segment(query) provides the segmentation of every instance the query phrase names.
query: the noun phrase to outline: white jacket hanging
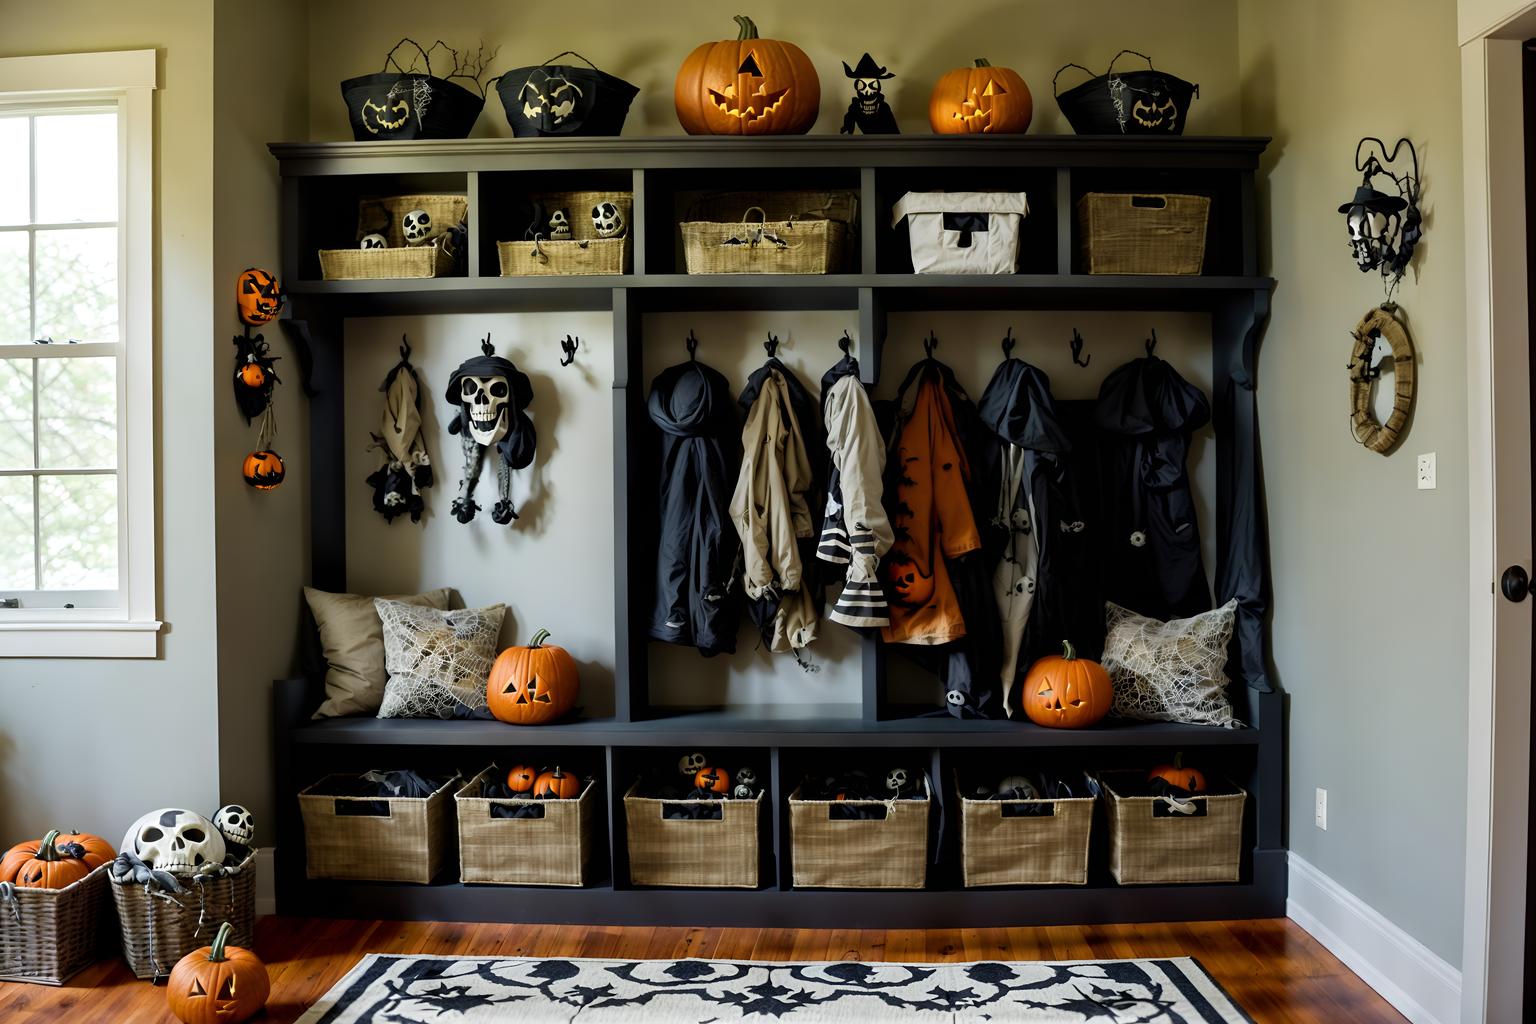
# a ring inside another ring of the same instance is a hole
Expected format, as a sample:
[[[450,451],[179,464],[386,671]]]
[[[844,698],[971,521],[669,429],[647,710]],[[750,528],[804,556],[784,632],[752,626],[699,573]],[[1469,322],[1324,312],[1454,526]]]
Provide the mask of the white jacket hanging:
[[[1020,221],[1029,213],[1026,193],[986,192],[908,192],[893,207],[892,228],[907,218],[912,262],[915,273],[954,274],[1010,274],[1016,272]]]

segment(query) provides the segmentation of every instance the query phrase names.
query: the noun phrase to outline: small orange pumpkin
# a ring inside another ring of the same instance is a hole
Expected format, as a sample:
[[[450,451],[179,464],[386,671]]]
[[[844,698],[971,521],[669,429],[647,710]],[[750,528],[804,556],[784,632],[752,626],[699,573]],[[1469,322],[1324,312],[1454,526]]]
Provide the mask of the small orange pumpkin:
[[[1148,774],[1148,781],[1161,779],[1171,785],[1191,793],[1204,792],[1207,788],[1207,779],[1200,770],[1182,766],[1182,753],[1177,753],[1171,765],[1160,765],[1152,769]]]
[[[697,773],[694,780],[697,787],[701,789],[720,794],[728,794],[730,790],[730,775],[726,770],[710,767],[706,767]]]
[[[270,993],[270,983],[265,965],[251,950],[227,945],[232,928],[227,920],[219,928],[212,944],[193,951],[181,959],[172,970],[167,986],[168,1005],[173,1014],[185,1024],[240,1024],[263,1009]]]
[[[509,770],[506,780],[507,786],[513,793],[521,793],[530,792],[534,786],[539,774],[535,768],[527,765],[516,765]]]
[[[264,449],[255,451],[247,455],[243,463],[242,474],[246,483],[258,490],[267,491],[275,489],[284,481],[285,469],[281,456],[274,451]]]
[[[567,651],[558,646],[543,644],[550,631],[540,629],[527,646],[508,648],[500,653],[493,665],[487,683],[487,705],[492,714],[501,721],[518,725],[539,725],[558,720],[573,708],[579,694],[579,675],[575,661]]]
[[[1077,658],[1071,642],[1064,642],[1062,656],[1051,655],[1037,660],[1026,675],[1021,703],[1027,717],[1037,725],[1055,728],[1083,728],[1091,726],[1103,719],[1110,709],[1113,698],[1112,682],[1106,670],[1098,662]]]
[[[264,269],[252,267],[241,272],[237,280],[237,308],[240,321],[248,326],[257,326],[270,322],[278,316],[285,301],[285,295],[276,276]]]
[[[246,386],[259,389],[266,383],[266,372],[257,361],[248,361],[239,368],[238,373],[239,378]]]
[[[582,785],[579,777],[564,772],[558,767],[539,775],[535,783],[533,794],[536,798],[551,799],[573,799],[580,796]]]
[[[815,124],[820,108],[820,80],[811,61],[801,48],[787,41],[760,38],[754,22],[746,16],[736,15],[739,32],[737,39],[700,44],[683,62],[675,79],[674,98],[677,117],[688,135],[737,135],[804,134]]]
[[[88,865],[84,859],[56,846],[60,833],[51,829],[41,840],[25,842],[12,847],[0,860],[0,882],[10,882],[22,888],[61,889],[88,875],[95,865]]]
[[[931,129],[940,134],[1005,134],[1026,132],[1032,120],[1033,100],[1028,86],[1017,72],[1005,67],[994,67],[985,59],[977,58],[974,67],[961,67],[945,73],[938,81],[930,97],[929,114]]]

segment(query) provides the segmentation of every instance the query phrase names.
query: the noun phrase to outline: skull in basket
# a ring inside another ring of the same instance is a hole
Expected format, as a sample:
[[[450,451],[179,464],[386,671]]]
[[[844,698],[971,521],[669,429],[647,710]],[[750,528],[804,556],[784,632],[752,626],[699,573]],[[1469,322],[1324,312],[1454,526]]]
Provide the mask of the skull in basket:
[[[360,241],[359,248],[364,250],[375,249],[384,249],[388,247],[387,241],[384,235],[376,232],[365,235]]]
[[[139,819],[126,833],[120,848],[132,853],[149,866],[175,874],[193,874],[206,867],[221,865],[225,859],[226,846],[224,838],[210,821],[199,814],[183,809],[167,809],[150,812]]]
[[[886,781],[886,788],[893,792],[899,792],[907,787],[909,783],[909,774],[907,770],[902,768],[895,768],[888,773]]]
[[[601,238],[611,238],[621,236],[625,230],[626,223],[622,212],[616,204],[606,201],[593,206],[591,213],[595,232]]]
[[[570,240],[572,233],[568,212],[564,209],[555,209],[549,220],[549,230],[550,238],[554,240]]]
[[[402,219],[402,230],[405,241],[409,245],[419,245],[427,240],[432,230],[432,218],[425,210],[416,209],[406,213]]]
[[[680,774],[691,777],[707,767],[707,760],[702,753],[694,753],[681,757],[678,763],[678,769]]]
[[[507,378],[499,376],[464,376],[461,381],[461,399],[470,434],[477,443],[487,447],[495,444],[507,434],[509,427],[506,410],[510,389]]]
[[[231,804],[220,808],[215,814],[213,820],[216,828],[224,837],[228,843],[249,847],[254,836],[254,822],[252,812],[240,805]]]

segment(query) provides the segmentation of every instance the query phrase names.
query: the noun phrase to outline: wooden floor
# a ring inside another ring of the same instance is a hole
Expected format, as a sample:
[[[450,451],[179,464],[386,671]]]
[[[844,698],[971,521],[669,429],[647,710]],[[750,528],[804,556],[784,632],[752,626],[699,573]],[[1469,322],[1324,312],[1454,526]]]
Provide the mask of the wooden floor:
[[[257,951],[267,962],[273,984],[267,1014],[256,1021],[292,1022],[367,952],[627,958],[717,958],[775,960],[867,960],[876,961],[1057,960],[1188,955],[1196,957],[1256,1021],[1373,1024],[1406,1020],[1307,934],[1288,920],[1146,925],[920,931],[810,931],[750,929],[608,928],[355,921],[268,917],[258,921]],[[164,989],[134,979],[119,959],[94,964],[63,988],[0,983],[0,1020],[10,1024],[56,1024],[64,1020],[142,1024],[176,1024],[165,1007]]]

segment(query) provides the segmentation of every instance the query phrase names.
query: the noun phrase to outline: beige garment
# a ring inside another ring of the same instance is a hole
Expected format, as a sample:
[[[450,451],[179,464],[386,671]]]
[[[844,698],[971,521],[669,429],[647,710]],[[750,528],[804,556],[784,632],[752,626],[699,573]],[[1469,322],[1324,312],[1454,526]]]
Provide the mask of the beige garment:
[[[824,415],[830,457],[838,472],[842,503],[842,516],[852,549],[846,579],[856,583],[877,580],[880,560],[893,544],[893,531],[882,502],[883,481],[886,453],[885,444],[866,391],[856,376],[850,374],[837,380],[827,392]],[[873,547],[856,543],[850,539],[865,534],[872,536]]]
[[[327,668],[324,682],[326,698],[312,717],[319,718],[357,714],[373,715],[378,712],[385,692],[387,677],[382,623],[371,596],[326,592],[305,586],[304,595],[317,625]],[[389,596],[390,600],[438,609],[447,609],[453,591],[444,588],[417,595]]]

